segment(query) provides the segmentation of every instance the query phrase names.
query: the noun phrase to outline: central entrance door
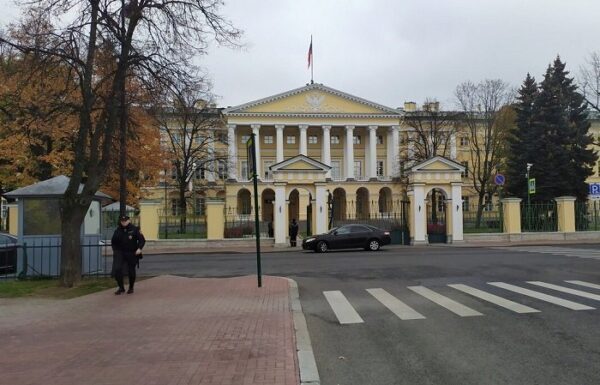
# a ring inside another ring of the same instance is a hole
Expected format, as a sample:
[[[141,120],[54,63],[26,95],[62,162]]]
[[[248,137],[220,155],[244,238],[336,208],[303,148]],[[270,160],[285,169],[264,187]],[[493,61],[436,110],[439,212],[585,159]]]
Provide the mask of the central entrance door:
[[[427,227],[428,243],[447,243],[446,211],[446,202],[445,197],[441,191],[436,189],[432,189],[428,196],[427,209]]]

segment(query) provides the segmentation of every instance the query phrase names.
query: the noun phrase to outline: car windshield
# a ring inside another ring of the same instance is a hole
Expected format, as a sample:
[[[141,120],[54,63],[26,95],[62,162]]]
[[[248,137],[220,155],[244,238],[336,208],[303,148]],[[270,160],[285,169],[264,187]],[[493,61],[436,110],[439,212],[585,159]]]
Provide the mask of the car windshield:
[[[329,234],[333,234],[336,230],[337,232],[338,227],[335,227],[331,229],[328,233]]]

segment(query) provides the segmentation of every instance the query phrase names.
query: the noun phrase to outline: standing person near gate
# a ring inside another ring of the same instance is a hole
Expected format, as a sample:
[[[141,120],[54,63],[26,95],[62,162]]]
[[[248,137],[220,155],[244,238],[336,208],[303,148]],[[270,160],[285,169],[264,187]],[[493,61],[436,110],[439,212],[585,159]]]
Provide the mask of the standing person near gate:
[[[136,277],[136,267],[142,254],[142,249],[145,243],[145,239],[139,228],[131,224],[129,216],[125,215],[119,218],[119,224],[112,237],[111,243],[113,251],[113,273],[118,285],[118,289],[114,295],[120,295],[125,292],[123,280],[123,269],[127,268],[129,283],[128,294],[134,293],[134,285]]]
[[[298,223],[297,223],[295,218],[291,220],[293,221],[292,222],[289,227],[289,233],[291,245],[291,247],[296,247],[296,240],[298,233],[299,228]]]

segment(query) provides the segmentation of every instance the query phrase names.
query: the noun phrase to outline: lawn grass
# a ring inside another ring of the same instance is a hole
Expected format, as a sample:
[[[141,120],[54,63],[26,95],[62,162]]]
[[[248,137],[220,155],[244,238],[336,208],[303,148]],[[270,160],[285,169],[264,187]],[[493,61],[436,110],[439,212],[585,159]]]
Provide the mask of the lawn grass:
[[[40,279],[0,281],[0,298],[10,298],[31,297],[42,298],[69,299],[116,287],[115,279],[107,278],[84,278],[78,284],[71,288],[60,287],[58,279]]]

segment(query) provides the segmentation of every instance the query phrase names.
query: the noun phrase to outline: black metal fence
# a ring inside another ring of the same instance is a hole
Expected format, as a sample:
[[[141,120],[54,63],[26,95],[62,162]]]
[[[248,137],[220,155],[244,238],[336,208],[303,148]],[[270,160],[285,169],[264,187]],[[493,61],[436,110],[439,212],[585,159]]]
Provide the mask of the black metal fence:
[[[528,204],[527,202],[521,202],[521,222],[522,232],[554,232],[558,230],[557,217],[557,207],[556,202],[537,202]]]
[[[60,276],[61,252],[61,244],[54,239],[40,240],[35,245],[24,243],[6,243],[0,244],[0,279],[29,278],[54,278]],[[82,266],[82,275],[98,277],[110,276],[112,268],[112,250],[110,244],[100,243],[90,243],[82,244],[81,260]]]
[[[196,215],[193,213],[174,215],[169,210],[159,209],[159,239],[206,239],[207,235],[207,225],[205,216]]]
[[[243,210],[239,210],[235,207],[224,207],[224,213],[225,223],[224,238],[251,238],[255,236],[255,215],[253,207],[244,208]],[[261,238],[273,237],[273,223],[269,221],[259,221],[259,227]]]
[[[120,213],[117,211],[103,211],[102,214],[102,235],[104,240],[110,240],[116,228],[119,224],[119,219]],[[127,211],[126,213],[130,218],[131,223],[139,227],[140,223],[139,217],[135,211]]]
[[[478,217],[479,204],[463,205],[463,233],[494,233],[503,232],[503,210],[501,202],[497,203],[488,203],[483,205],[480,217]]]
[[[575,219],[576,231],[600,231],[600,201],[594,200],[588,201],[575,201]]]

